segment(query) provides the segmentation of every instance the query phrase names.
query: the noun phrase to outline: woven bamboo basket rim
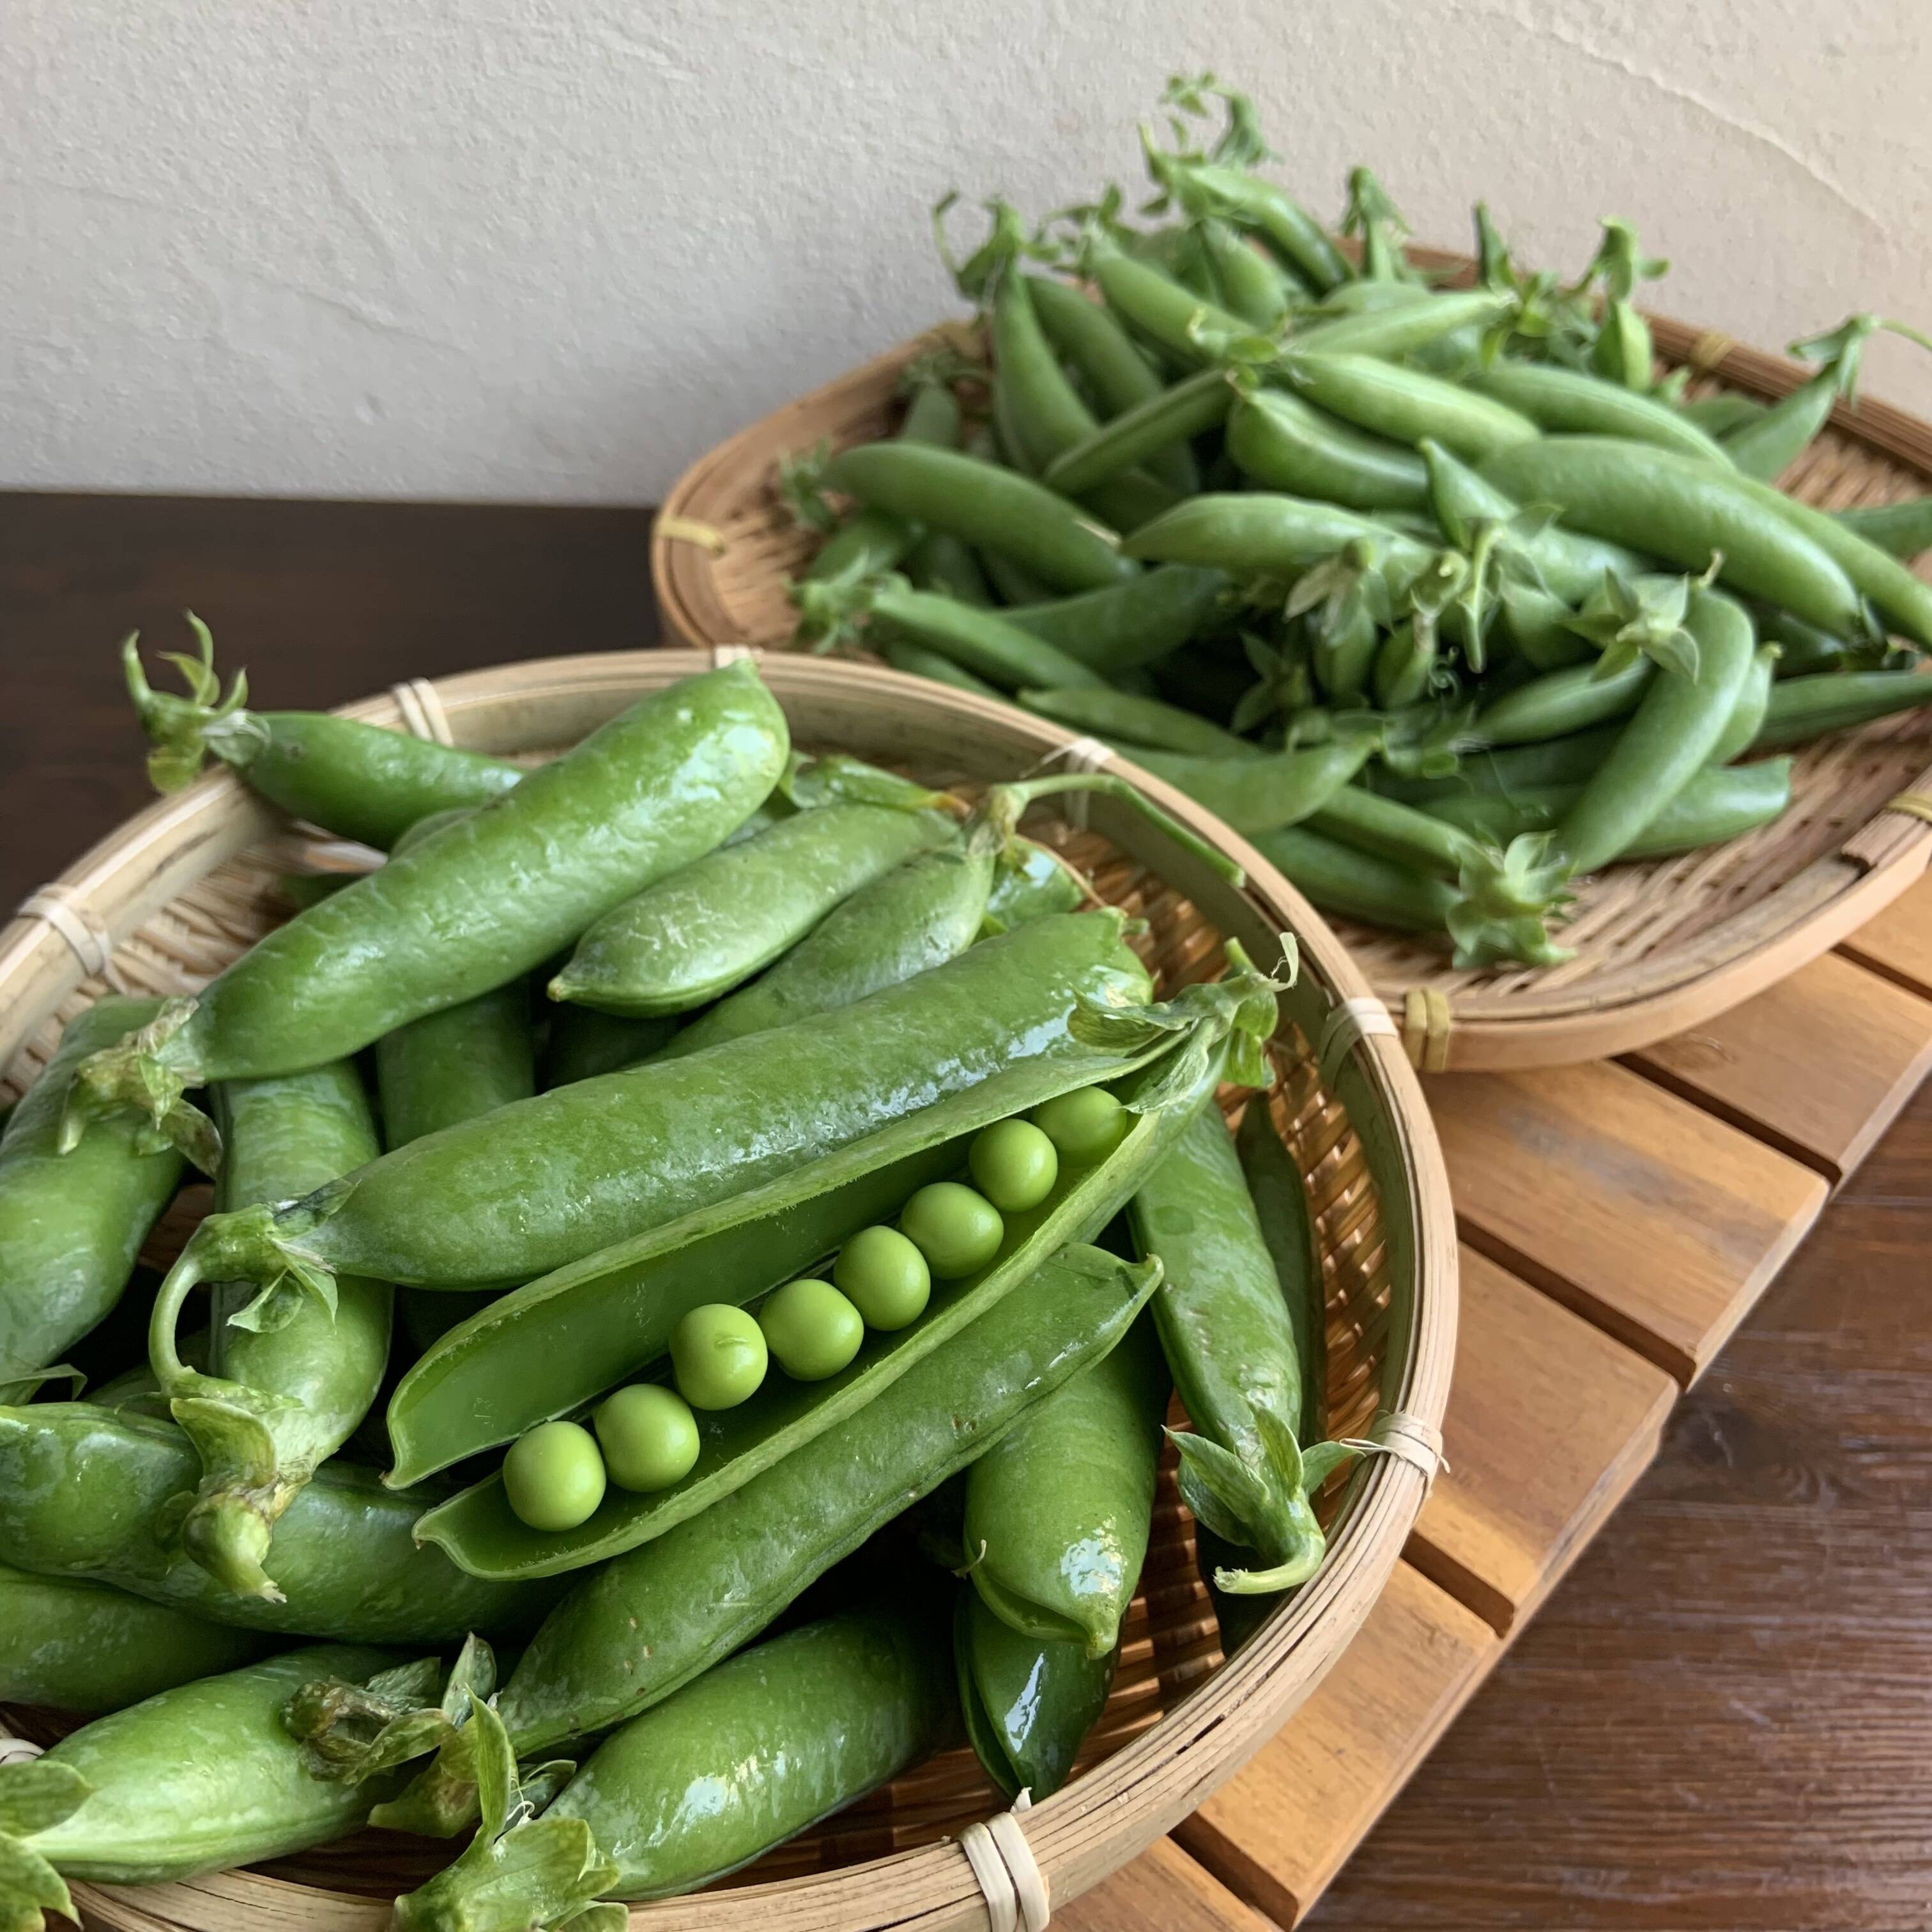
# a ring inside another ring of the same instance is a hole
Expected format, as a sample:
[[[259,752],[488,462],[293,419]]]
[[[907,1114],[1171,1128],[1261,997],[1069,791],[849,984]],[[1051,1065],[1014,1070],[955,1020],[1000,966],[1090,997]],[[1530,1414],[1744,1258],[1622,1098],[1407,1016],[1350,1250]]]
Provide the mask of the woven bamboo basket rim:
[[[1580,1062],[1634,1050],[1712,1019],[1824,953],[1907,889],[1932,860],[1932,822],[1889,801],[1932,794],[1932,717],[1921,714],[1836,736],[1797,752],[1792,808],[1775,824],[1726,845],[1678,858],[1618,865],[1582,884],[1574,916],[1557,935],[1577,956],[1556,968],[1454,970],[1445,943],[1338,918],[1333,923],[1402,1028],[1414,1064],[1428,1070],[1524,1067]],[[790,630],[782,580],[809,556],[812,540],[791,528],[769,487],[776,457],[829,437],[834,447],[886,434],[898,373],[917,352],[973,332],[955,322],[896,347],[775,411],[696,460],[668,494],[651,540],[652,584],[669,632],[688,644],[782,640]],[[1932,490],[1932,424],[1880,401],[1836,406],[1828,430],[1782,480],[1803,500],[1835,509]],[[1694,370],[1694,394],[1730,387],[1768,399],[1786,394],[1815,372],[1803,365],[1666,317],[1650,318],[1662,361]],[[1467,278],[1467,256],[1419,248],[1424,264]]]
[[[1270,1102],[1306,1178],[1321,1241],[1328,1310],[1330,1434],[1360,1435],[1379,1409],[1396,1408],[1439,1430],[1454,1359],[1456,1241],[1443,1163],[1414,1075],[1396,1040],[1372,1029],[1316,1053],[1347,1001],[1374,1005],[1346,949],[1278,872],[1196,804],[1148,778],[1143,789],[1248,870],[1238,890],[1113,800],[1094,799],[1088,827],[1035,810],[1028,826],[1088,871],[1100,896],[1148,921],[1143,945],[1168,981],[1212,976],[1227,937],[1267,958],[1284,929],[1297,935],[1301,963],[1274,1048],[1284,1076]],[[1168,1830],[1249,1757],[1298,1706],[1362,1622],[1395,1566],[1427,1489],[1416,1466],[1384,1455],[1324,1494],[1330,1551],[1316,1578],[1281,1605],[1234,1659],[1225,1661],[1193,1562],[1191,1528],[1164,1468],[1147,1568],[1129,1624],[1114,1693],[1072,1780],[1025,1815],[1025,1835],[1056,1902],[1078,1895]],[[128,820],[46,888],[64,910],[17,918],[0,934],[0,1062],[16,1090],[38,1073],[66,1019],[112,984],[158,993],[199,985],[283,915],[273,881],[294,860],[337,857],[219,771]],[[947,1931],[988,1925],[986,1904],[955,1834],[971,1819],[1004,1808],[966,1754],[950,1752],[712,1891],[633,1910],[643,1932],[712,1932],[758,1916],[782,1932]],[[1063,758],[1074,737],[1047,721],[883,669],[776,653],[762,667],[802,745],[838,746],[962,782],[1016,776]],[[269,1867],[144,1888],[74,1885],[90,1923],[139,1932],[226,1932],[283,1924],[312,1932],[374,1932],[388,1922],[388,1898],[452,1854],[370,1833]],[[740,652],[608,653],[514,664],[422,682],[344,707],[342,714],[508,756],[566,746],[645,692]],[[64,1726],[46,1713],[0,1712],[0,1726],[46,1742]]]

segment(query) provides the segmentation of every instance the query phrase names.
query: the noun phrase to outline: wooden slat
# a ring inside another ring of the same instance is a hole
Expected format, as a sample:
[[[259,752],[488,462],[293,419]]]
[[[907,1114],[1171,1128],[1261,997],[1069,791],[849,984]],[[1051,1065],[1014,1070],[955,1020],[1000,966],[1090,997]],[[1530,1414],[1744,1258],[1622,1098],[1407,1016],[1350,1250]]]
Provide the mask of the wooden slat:
[[[1289,1724],[1174,1832],[1181,1846],[1234,1892],[1285,1927],[1305,1912],[1417,1766],[1502,1650],[1502,1642],[1486,1624],[1406,1562],[1399,1565],[1364,1627]]]
[[[1932,877],[1910,890],[1843,943],[1840,950],[1850,958],[1912,991],[1932,998]]]
[[[1632,1057],[1634,1069],[1822,1174],[1834,1185],[1858,1165],[1932,1066],[1932,1002],[1845,958],[1829,954],[1718,1018]],[[1932,920],[1928,920],[1928,951],[1932,951]]]
[[[1054,1910],[1052,1924],[1070,1932],[1277,1932],[1274,1923],[1238,1899],[1170,1838],[1158,1838],[1138,1858],[1064,1908]]]
[[[1624,1068],[1601,1064],[1527,1072],[1438,1076],[1428,1088],[1465,1240],[1520,1276],[1563,1301],[1688,1385],[1702,1370],[1811,1224],[1828,1191],[1821,1177]]]
[[[1677,1390],[1668,1374],[1468,1246],[1462,1250],[1460,1311],[1454,1379],[1444,1430],[1447,1467],[1436,1483],[1406,1552],[1409,1562],[1504,1634],[1526,1619],[1652,1460]]]

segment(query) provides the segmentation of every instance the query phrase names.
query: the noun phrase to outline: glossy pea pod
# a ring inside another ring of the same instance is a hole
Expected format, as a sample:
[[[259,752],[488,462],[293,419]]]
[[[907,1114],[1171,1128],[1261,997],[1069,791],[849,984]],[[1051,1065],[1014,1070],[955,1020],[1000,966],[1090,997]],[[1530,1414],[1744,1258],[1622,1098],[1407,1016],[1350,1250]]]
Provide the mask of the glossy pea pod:
[[[1299,824],[1254,836],[1256,847],[1319,910],[1403,931],[1442,930],[1456,896],[1454,889],[1439,878],[1388,861]]]
[[[1208,494],[1195,497],[1134,532],[1123,544],[1128,554],[1148,561],[1190,564],[1222,569],[1238,578],[1265,576],[1292,578],[1334,556],[1354,542],[1366,542],[1401,568],[1420,572],[1433,554],[1428,547],[1390,526],[1340,506],[1286,495],[1256,492],[1243,494]]]
[[[847,518],[819,549],[805,574],[813,580],[828,579],[854,569],[868,572],[892,568],[904,560],[922,538],[920,526],[887,509],[868,506]],[[897,434],[899,440],[950,448],[958,443],[962,416],[952,389],[940,382],[926,382],[916,385]]]
[[[1054,490],[1077,495],[1150,460],[1160,450],[1213,431],[1226,420],[1238,394],[1226,371],[1214,367],[1198,370],[1130,410],[1113,418],[1058,456],[1047,467],[1043,480]]]
[[[974,1272],[939,1285],[917,1319],[891,1332],[871,1334],[848,1366],[826,1380],[767,1390],[758,1402],[703,1416],[698,1462],[678,1484],[650,1493],[608,1493],[589,1520],[567,1532],[535,1532],[514,1515],[500,1480],[492,1477],[425,1514],[416,1527],[418,1540],[437,1543],[461,1568],[496,1578],[555,1574],[619,1556],[710,1508],[782,1457],[796,1455],[880,1394],[1026,1282],[1054,1254],[1097,1234],[1160,1159],[1228,1058],[1230,1027],[1257,1024],[1244,1010],[1273,1010],[1264,982],[1244,972],[1209,989],[1190,988],[1164,1016],[1154,1059],[1115,1086],[1134,1124],[1103,1160],[1066,1168],[1042,1202],[1005,1217],[998,1250]],[[649,1261],[636,1249],[617,1274],[609,1262],[525,1288],[505,1305],[500,1318],[475,1324],[446,1354],[462,1375],[443,1377],[436,1395],[442,1410],[515,1346],[526,1364],[566,1343],[608,1382],[662,1352],[674,1321],[700,1300],[748,1300],[857,1231],[890,1215],[940,1168],[938,1154],[924,1168],[915,1160],[840,1188],[831,1162],[812,1178],[815,1192],[783,1222],[748,1225],[742,1201],[721,1238],[656,1243]],[[526,1367],[514,1400],[527,1406],[533,1374]],[[954,1172],[962,1151],[956,1141],[947,1150]],[[400,1390],[391,1412],[393,1432],[403,1406]]]
[[[1268,489],[1338,503],[1365,512],[1427,508],[1430,499],[1427,472],[1421,459],[1412,449],[1386,438],[1366,434],[1285,389],[1260,386],[1241,397],[1227,419],[1227,449],[1243,472]]]
[[[194,1484],[200,1472],[194,1449],[175,1426],[83,1403],[45,1403],[0,1412],[0,1544],[10,1563],[43,1576],[90,1578],[228,1625],[349,1641],[436,1642],[460,1636],[471,1628],[514,1634],[540,1618],[556,1594],[551,1586],[492,1584],[464,1576],[437,1551],[418,1548],[410,1533],[424,1498],[390,1494],[370,1471],[332,1461],[296,1497],[277,1526],[274,1551],[282,1600],[236,1595],[158,1540],[154,1522],[167,1498]]]
[[[1377,287],[1376,296],[1340,314],[1316,313],[1289,338],[1293,350],[1394,358],[1415,355],[1448,338],[1497,323],[1513,312],[1513,298],[1484,290],[1432,294],[1411,285],[1352,284],[1336,295],[1367,295],[1371,285]]]
[[[1197,757],[1124,746],[1122,754],[1202,804],[1245,836],[1269,832],[1309,819],[1361,770],[1375,747],[1372,735],[1360,733],[1335,737],[1303,750],[1236,757]]]
[[[190,1085],[298,1071],[357,1052],[397,1027],[522,976],[626,898],[714,848],[760,804],[781,773],[790,746],[783,714],[749,662],[740,662],[648,695],[500,798],[427,837],[378,869],[268,934],[190,1000],[170,1003],[147,1028],[82,1064],[63,1120],[64,1144],[75,1142],[92,1120],[131,1110],[145,1114],[211,1169],[218,1161],[218,1136],[178,1097]]]
[[[1518,410],[1461,385],[1368,355],[1297,347],[1285,353],[1278,363],[1280,376],[1308,401],[1362,430],[1411,448],[1431,440],[1466,460],[1478,462],[1540,436],[1537,425]]]
[[[150,1327],[151,1365],[172,1414],[202,1457],[202,1474],[194,1490],[170,1499],[164,1529],[223,1586],[238,1594],[275,1600],[278,1592],[266,1567],[276,1524],[320,1464],[346,1442],[374,1400],[388,1361],[394,1292],[387,1282],[344,1274],[328,1300],[288,1283],[260,1299],[250,1284],[215,1283],[211,1296],[208,1360],[205,1370],[189,1366],[176,1351],[172,1312]],[[355,1065],[344,1060],[289,1076],[224,1083],[214,1090],[215,1114],[228,1151],[216,1196],[218,1211],[227,1214],[303,1195],[374,1158],[379,1150],[374,1120]]]
[[[1081,266],[1112,309],[1136,335],[1153,344],[1163,356],[1185,367],[1196,368],[1214,359],[1213,339],[1240,339],[1253,333],[1244,318],[1192,290],[1153,262],[1136,256],[1099,234],[1089,238]]]
[[[1229,1130],[1210,1096],[1175,1150],[1142,1187],[1129,1210],[1137,1248],[1161,1262],[1164,1281],[1154,1301],[1154,1317],[1171,1373],[1196,1432],[1169,1434],[1180,1452],[1180,1487],[1190,1510],[1216,1534],[1254,1552],[1248,1570],[1223,1573],[1220,1585],[1234,1594],[1264,1594],[1294,1587],[1316,1573],[1326,1546],[1306,1494],[1296,1431],[1303,1412],[1302,1369],[1293,1324]]]
[[[977,1593],[968,1588],[959,1592],[952,1629],[958,1699],[968,1739],[988,1778],[1011,1800],[1027,1790],[1036,1802],[1065,1783],[1082,1743],[1104,1709],[1118,1661],[1117,1648],[1091,1658],[1083,1643],[1026,1636],[996,1616]]]
[[[151,1601],[86,1578],[44,1576],[0,1565],[0,1701],[51,1706],[91,1715],[122,1708],[174,1686],[236,1667],[261,1655],[268,1645],[265,1636],[206,1621],[184,1610]]]
[[[910,1121],[954,1096],[979,1089],[998,1117],[1003,1082],[1038,1099],[1121,1070],[1118,1057],[1084,1043],[1070,1023],[1088,1003],[1131,1006],[1148,993],[1147,974],[1122,940],[1123,916],[1108,911],[1039,920],[980,946],[917,980],[784,1030],[782,1042],[760,1035],[724,1042],[707,1054],[650,1063],[535,1096],[397,1150],[300,1202],[206,1220],[164,1282],[156,1322],[198,1280],[356,1273],[412,1285],[474,1288],[523,1282]],[[530,1173],[544,1176],[541,1193],[528,1189]]]
[[[1327,1313],[1321,1247],[1304,1179],[1276,1126],[1265,1094],[1250,1096],[1236,1136],[1237,1154],[1265,1245],[1274,1261],[1300,1365],[1301,1403],[1295,1430],[1298,1442],[1306,1444],[1322,1442],[1327,1433]]]
[[[642,1019],[602,1012],[590,1007],[558,1005],[552,1010],[538,1065],[538,1088],[542,1091],[620,1070],[649,1058],[670,1041],[678,1024],[674,1016]]]
[[[206,755],[214,755],[270,802],[335,835],[387,850],[410,826],[435,812],[485,804],[514,787],[525,775],[521,767],[502,760],[328,713],[297,711],[257,712],[242,708],[247,684],[240,678],[226,700],[220,700],[208,628],[190,614],[188,620],[199,641],[199,659],[176,658],[190,686],[187,697],[152,691],[142,670],[135,633],[122,646],[124,677],[140,721],[152,744],[148,771],[158,790],[171,793],[194,780]]]
[[[1719,581],[1742,593],[1784,606],[1808,621],[1842,634],[1862,628],[1858,592],[1838,562],[1789,514],[1787,500],[1762,500],[1750,478],[1652,446],[1600,436],[1547,436],[1505,450],[1483,465],[1483,477],[1519,502],[1554,504],[1566,522],[1587,533],[1658,556],[1690,572],[1702,572],[1720,556]]]
[[[1111,679],[1166,658],[1201,632],[1216,627],[1231,586],[1224,572],[1173,564],[1151,568],[1118,586],[1064,599],[1013,608],[1002,613],[1004,620]]]
[[[1804,742],[1828,732],[1852,729],[1932,703],[1932,677],[1917,670],[1830,673],[1779,680],[1769,694],[1762,724],[1751,744],[1754,750]]]
[[[160,1003],[107,997],[68,1022],[56,1055],[9,1116],[0,1140],[0,1402],[27,1401],[46,1369],[112,1312],[123,1294],[142,1240],[174,1193],[184,1168],[181,1155],[164,1142],[155,1151],[142,1150],[149,1137],[142,1124],[124,1117],[106,1124],[70,1156],[58,1152],[61,1120],[78,1067],[88,1058],[154,1017]]]
[[[1135,574],[1114,542],[1053,490],[962,452],[896,443],[862,446],[842,452],[826,466],[826,482],[864,501],[1013,560],[1057,590],[1068,593],[1096,589]]]
[[[40,1756],[0,1766],[0,1874],[8,1881],[0,1919],[7,1932],[38,1932],[42,1907],[78,1919],[64,1876],[118,1884],[149,1884],[188,1878],[324,1844],[360,1826],[384,1787],[328,1782],[311,1774],[300,1746],[282,1729],[281,1706],[306,1678],[322,1675],[366,1681],[398,1660],[381,1650],[330,1646],[307,1648],[165,1691],[72,1732]]]
[[[1546,432],[1600,435],[1658,445],[1689,458],[1732,467],[1732,459],[1723,446],[1668,404],[1593,374],[1548,363],[1502,361],[1468,378],[1468,386],[1520,412]]]
[[[1076,910],[1092,902],[1096,896],[1083,876],[1046,847],[1021,839],[1006,850],[996,869],[982,938],[1006,931],[1037,919]]]
[[[1169,1380],[1158,1340],[1144,1321],[1102,1362],[1049,1397],[975,1464],[967,1480],[963,1530],[968,1577],[975,1592],[1000,1620],[1031,1640],[1078,1645],[1088,1660],[1104,1660],[1115,1652],[1146,1553]]]

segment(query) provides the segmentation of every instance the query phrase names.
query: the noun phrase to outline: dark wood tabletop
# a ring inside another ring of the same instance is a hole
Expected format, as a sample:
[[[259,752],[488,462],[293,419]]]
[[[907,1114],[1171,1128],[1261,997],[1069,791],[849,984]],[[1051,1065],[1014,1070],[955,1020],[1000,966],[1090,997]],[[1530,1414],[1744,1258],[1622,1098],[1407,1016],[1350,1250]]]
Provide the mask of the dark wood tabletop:
[[[1656,1466],[1544,1606],[1316,1910],[1311,1924],[1460,1932],[1502,1927],[1902,1932],[1932,1922],[1932,1094],[1928,1088],[1831,1205],[1798,1256],[1674,1417]],[[338,704],[403,679],[530,656],[647,644],[655,634],[645,555],[648,512],[8,495],[0,502],[0,902],[11,904],[146,800],[139,740],[120,688],[114,646],[137,625],[155,647],[185,647],[179,609],[191,604],[265,707]]]

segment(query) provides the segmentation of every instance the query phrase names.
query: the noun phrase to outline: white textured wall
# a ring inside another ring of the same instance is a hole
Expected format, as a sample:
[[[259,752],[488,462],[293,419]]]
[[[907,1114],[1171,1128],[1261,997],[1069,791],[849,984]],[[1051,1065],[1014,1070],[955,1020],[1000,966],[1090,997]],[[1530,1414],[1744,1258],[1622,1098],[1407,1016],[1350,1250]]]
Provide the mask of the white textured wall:
[[[1051,206],[1137,165],[1132,129],[1172,69],[1212,65],[1258,94],[1288,182],[1328,214],[1352,160],[1376,165],[1424,238],[1458,242],[1479,192],[1531,256],[1580,261],[1600,214],[1619,212],[1678,264],[1660,305],[1753,340],[1776,343],[1864,305],[1932,322],[1932,32],[1922,0],[1223,0],[1213,10],[1134,0],[0,0],[0,484],[601,501],[648,500],[723,433],[932,319],[950,300],[926,240],[926,205],[950,185]],[[1888,342],[1870,358],[1874,392],[1932,410],[1932,360]]]

